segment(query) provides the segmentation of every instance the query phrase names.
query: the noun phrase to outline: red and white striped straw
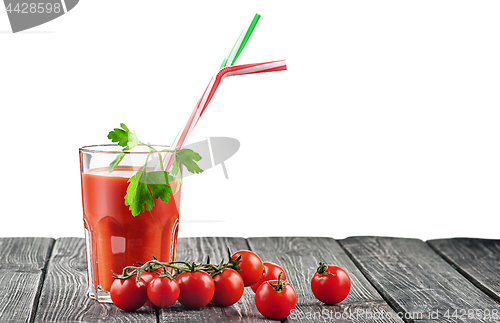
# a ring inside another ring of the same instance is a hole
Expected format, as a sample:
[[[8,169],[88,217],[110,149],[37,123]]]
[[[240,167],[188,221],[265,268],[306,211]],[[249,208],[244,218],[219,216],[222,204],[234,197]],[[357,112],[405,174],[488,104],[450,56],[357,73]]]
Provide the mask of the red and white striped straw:
[[[177,150],[181,147],[185,139],[190,135],[215,93],[222,80],[229,76],[241,75],[286,70],[286,61],[284,60],[270,62],[249,64],[225,67],[218,71],[212,78],[203,95],[195,108],[184,129],[176,145]]]
[[[194,109],[176,142],[171,146],[176,149],[181,148],[186,138],[191,134],[199,119],[204,112],[209,103],[223,79],[229,76],[251,74],[287,70],[286,60],[280,60],[276,61],[224,67],[221,69],[214,75]],[[169,170],[173,162],[173,154],[169,154],[163,158],[165,162],[168,157],[168,163],[166,166],[165,170]]]

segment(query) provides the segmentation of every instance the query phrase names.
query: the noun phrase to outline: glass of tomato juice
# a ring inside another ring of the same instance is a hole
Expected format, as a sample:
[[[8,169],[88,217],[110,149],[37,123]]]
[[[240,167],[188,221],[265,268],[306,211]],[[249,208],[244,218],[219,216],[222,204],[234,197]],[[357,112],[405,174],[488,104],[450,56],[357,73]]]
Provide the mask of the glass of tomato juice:
[[[133,151],[125,152],[124,158],[114,170],[110,173],[110,164],[122,151],[122,147],[113,144],[106,145],[85,146],[79,149],[80,158],[84,229],[85,233],[89,296],[100,302],[112,303],[108,292],[113,281],[112,273],[121,274],[124,267],[146,262],[154,256],[161,262],[175,261],[179,218],[179,213],[181,190],[176,188],[175,182],[168,183],[174,193],[166,203],[159,199],[153,199],[155,204],[150,212],[146,210],[135,217],[125,203],[124,197],[127,193],[128,181],[136,172],[144,167],[153,170],[166,153],[161,151],[169,146],[153,146],[159,152],[152,152],[145,146],[136,146]]]

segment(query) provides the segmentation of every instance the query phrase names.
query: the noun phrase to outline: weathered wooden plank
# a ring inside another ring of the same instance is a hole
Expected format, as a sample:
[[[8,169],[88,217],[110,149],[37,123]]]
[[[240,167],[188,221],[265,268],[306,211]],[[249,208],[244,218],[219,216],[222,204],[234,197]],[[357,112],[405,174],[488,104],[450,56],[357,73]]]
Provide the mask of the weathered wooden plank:
[[[257,253],[263,261],[270,261],[280,265],[286,272],[288,281],[294,288],[297,294],[297,307],[288,318],[286,322],[317,322],[322,320],[329,321],[354,322],[403,322],[370,284],[334,239],[317,237],[267,237],[265,238],[252,238],[248,239],[251,249]],[[347,271],[351,279],[351,290],[347,298],[342,302],[336,305],[326,305],[316,299],[311,290],[310,282],[320,262],[337,265]]]
[[[403,313],[407,322],[491,322],[493,318],[486,316],[485,312],[500,311],[500,306],[474,286],[456,271],[424,242],[417,239],[410,239],[383,237],[351,237],[340,241],[341,244],[363,273],[394,309],[399,313]],[[474,316],[475,311],[480,314]]]
[[[452,239],[439,239],[427,241],[428,244],[440,255],[478,288],[500,303],[500,240],[464,238],[454,238]]]
[[[33,316],[36,309],[35,304],[37,303],[43,280],[45,267],[51,251],[54,239],[46,238],[0,238],[0,322],[29,322]]]
[[[12,269],[29,271],[30,270],[42,270],[45,266],[53,244],[55,239],[49,238],[21,237],[14,237],[12,238],[0,238],[0,269]]]
[[[50,260],[36,315],[35,322],[157,322],[157,317],[154,310],[149,307],[144,306],[136,312],[125,312],[110,304],[103,304],[91,299],[88,295],[85,248],[84,238],[61,238],[56,240]]]
[[[253,292],[247,286],[241,299],[234,305],[227,307],[215,307],[210,304],[205,308],[194,310],[190,310],[185,308],[177,302],[169,308],[161,309],[160,314],[160,322],[253,322],[257,321],[262,322],[275,322],[266,319],[261,316],[255,306],[254,297]],[[178,240],[177,260],[201,263],[206,261],[207,256],[210,256],[211,262],[218,263],[223,257],[227,262],[227,246],[233,252],[244,249],[249,249],[248,245],[245,239],[241,238],[223,238],[212,237],[208,238],[182,238]]]

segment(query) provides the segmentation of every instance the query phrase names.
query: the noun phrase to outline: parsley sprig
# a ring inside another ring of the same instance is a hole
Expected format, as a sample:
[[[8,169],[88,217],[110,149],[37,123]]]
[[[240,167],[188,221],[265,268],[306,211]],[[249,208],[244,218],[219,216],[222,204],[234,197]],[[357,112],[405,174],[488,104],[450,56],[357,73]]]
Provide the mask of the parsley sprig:
[[[192,150],[188,149],[173,150],[165,149],[159,151],[152,146],[139,140],[135,132],[130,131],[126,125],[121,123],[120,128],[116,128],[108,134],[108,138],[113,142],[123,147],[122,151],[117,153],[117,157],[111,162],[109,172],[113,172],[123,159],[128,151],[134,148],[138,145],[143,145],[151,149],[145,160],[144,167],[131,177],[128,182],[127,192],[124,198],[125,202],[134,217],[145,211],[151,211],[155,204],[153,198],[160,199],[167,204],[172,194],[176,194],[182,184],[182,172],[179,172],[182,164],[192,173],[200,173],[204,171],[195,163],[201,159],[201,156]],[[147,171],[147,164],[150,157],[153,152],[159,153],[160,171]],[[164,170],[161,152],[173,153],[175,159],[172,165],[172,173]],[[178,186],[175,193],[169,184],[174,181]]]

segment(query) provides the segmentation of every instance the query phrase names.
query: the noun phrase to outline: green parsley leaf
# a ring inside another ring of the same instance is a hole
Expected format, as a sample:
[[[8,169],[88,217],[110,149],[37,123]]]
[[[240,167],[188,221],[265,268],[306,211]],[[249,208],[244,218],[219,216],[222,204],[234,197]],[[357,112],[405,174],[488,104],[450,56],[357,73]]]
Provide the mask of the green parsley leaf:
[[[170,196],[173,192],[171,187],[168,183],[174,180],[172,176],[167,171],[159,171],[147,172],[143,170],[140,171],[130,178],[129,183],[125,197],[125,205],[129,206],[129,209],[135,217],[142,212],[151,211],[155,204],[153,198],[158,198],[167,204],[170,199]]]
[[[116,142],[118,145],[123,147],[127,150],[131,149],[137,146],[140,142],[135,132],[131,132],[125,124],[121,122],[121,128],[116,128],[112,131],[108,133],[108,137],[112,142]]]
[[[121,122],[121,127],[127,130],[125,130],[118,128],[116,128],[108,133],[108,137],[112,142],[116,142],[119,146],[126,147],[127,147],[129,139],[128,133],[129,131],[127,127],[122,123]]]
[[[129,206],[129,210],[131,211],[133,216],[137,216],[142,212],[151,211],[155,204],[147,185],[147,174],[145,171],[141,171],[133,175],[129,180],[129,185],[127,188],[127,193],[125,196],[125,205]]]
[[[172,189],[168,183],[169,176],[168,172],[164,171],[156,171],[152,172],[147,172],[147,182],[151,191],[152,196],[155,198],[160,198],[163,202],[167,203],[170,198],[170,194],[172,194]]]
[[[201,160],[202,157],[197,153],[190,149],[185,148],[187,149],[182,149],[177,152],[176,155],[176,162],[178,158],[180,163],[184,165],[188,170],[189,172],[198,174],[199,173],[203,172],[203,170],[194,162]]]

